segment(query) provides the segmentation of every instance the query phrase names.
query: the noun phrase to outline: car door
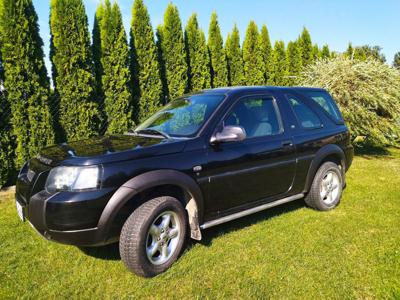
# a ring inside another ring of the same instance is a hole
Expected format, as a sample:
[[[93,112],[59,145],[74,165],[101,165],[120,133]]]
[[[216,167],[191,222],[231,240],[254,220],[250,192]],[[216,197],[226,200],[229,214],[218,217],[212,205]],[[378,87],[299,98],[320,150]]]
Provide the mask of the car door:
[[[242,126],[246,133],[246,139],[242,141],[231,142],[209,145],[207,172],[209,182],[206,213],[211,218],[228,210],[247,205],[251,206],[255,201],[285,194],[290,190],[294,178],[296,162],[295,155],[295,148],[290,136],[284,126],[280,113],[278,102],[275,98],[268,94],[257,95],[242,97],[234,103],[215,132],[217,132],[227,125]]]

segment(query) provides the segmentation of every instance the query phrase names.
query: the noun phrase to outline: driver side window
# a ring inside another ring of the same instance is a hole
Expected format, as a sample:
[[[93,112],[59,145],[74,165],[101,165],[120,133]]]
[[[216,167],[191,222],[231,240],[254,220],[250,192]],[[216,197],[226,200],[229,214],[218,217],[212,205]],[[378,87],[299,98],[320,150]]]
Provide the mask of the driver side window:
[[[276,135],[282,132],[282,128],[280,120],[278,116],[275,100],[270,97],[262,98],[256,97],[258,98],[247,98],[236,103],[233,109],[224,122],[224,126],[241,126],[245,131],[247,138]]]

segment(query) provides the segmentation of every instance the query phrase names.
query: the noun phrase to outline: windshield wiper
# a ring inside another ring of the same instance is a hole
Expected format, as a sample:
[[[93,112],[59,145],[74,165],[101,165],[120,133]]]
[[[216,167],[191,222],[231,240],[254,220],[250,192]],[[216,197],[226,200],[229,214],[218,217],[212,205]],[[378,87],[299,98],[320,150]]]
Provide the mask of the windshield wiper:
[[[146,134],[155,135],[163,136],[164,138],[171,139],[171,136],[169,135],[168,134],[156,129],[146,128],[147,129],[135,130],[132,132],[138,134],[142,133]]]

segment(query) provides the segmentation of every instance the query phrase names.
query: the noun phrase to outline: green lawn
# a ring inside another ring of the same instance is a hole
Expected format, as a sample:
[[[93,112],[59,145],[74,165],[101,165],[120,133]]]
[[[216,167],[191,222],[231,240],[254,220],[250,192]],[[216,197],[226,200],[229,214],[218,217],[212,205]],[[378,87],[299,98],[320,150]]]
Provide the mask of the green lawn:
[[[151,279],[144,279],[127,272],[120,260],[117,246],[110,246],[85,250],[49,242],[38,236],[30,226],[19,221],[14,207],[13,194],[9,192],[0,193],[0,299],[21,297],[26,298],[152,298],[292,298],[317,299],[327,298],[346,299],[400,298],[400,150],[393,150],[389,156],[357,156],[348,175],[348,185],[341,203],[336,210],[323,213],[306,208],[301,200],[223,225],[204,232],[205,240],[200,243],[193,242],[174,266],[164,274]]]

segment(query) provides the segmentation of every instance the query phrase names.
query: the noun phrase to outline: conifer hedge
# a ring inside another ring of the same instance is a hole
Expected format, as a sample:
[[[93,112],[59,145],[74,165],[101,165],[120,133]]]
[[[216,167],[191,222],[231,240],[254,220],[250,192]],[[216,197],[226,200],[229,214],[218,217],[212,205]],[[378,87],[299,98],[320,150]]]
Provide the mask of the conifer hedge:
[[[259,39],[259,34],[257,25],[254,21],[250,21],[247,29],[245,38],[243,44],[243,55],[244,67],[245,81],[246,85],[262,85],[264,82],[264,76],[265,72],[262,58],[261,45]]]
[[[226,41],[225,50],[227,59],[228,71],[229,85],[235,86],[245,85],[244,76],[243,61],[242,52],[240,44],[240,38],[239,31],[235,23],[232,33],[228,34]]]
[[[228,85],[228,75],[226,57],[225,52],[223,46],[223,39],[221,34],[216,12],[213,12],[211,18],[208,34],[208,49],[210,56],[210,62],[211,84],[212,87],[222,87]]]
[[[272,59],[271,68],[272,72],[271,73],[270,82],[274,85],[279,86],[283,86],[287,84],[288,69],[287,66],[287,59],[285,50],[285,46],[283,41],[276,41],[274,46]]]
[[[52,126],[52,120],[48,104],[49,100],[49,81],[43,58],[42,41],[39,35],[38,19],[31,0],[1,0],[0,15],[1,51],[4,70],[4,87],[6,91],[8,102],[11,108],[11,117],[10,121],[12,126],[11,132],[15,140],[15,165],[18,169],[27,159],[36,155],[41,148],[54,142],[54,134]],[[6,133],[3,141],[2,137],[2,152],[6,154],[9,143],[9,138]],[[3,106],[2,110],[7,110],[7,106]]]
[[[298,75],[299,76],[302,69],[302,63],[301,50],[298,42],[289,41],[287,48],[287,66],[288,78],[286,83],[289,85],[295,85],[297,80]]]
[[[162,102],[163,91],[160,68],[158,59],[156,43],[155,43],[153,30],[148,12],[142,0],[135,0],[132,9],[132,20],[130,34],[131,69],[133,80],[133,89],[135,116],[135,120],[138,122],[142,121],[157,110]]]
[[[163,62],[165,66],[165,72],[167,88],[167,99],[173,99],[184,94],[187,89],[188,72],[183,34],[181,22],[177,7],[173,4],[169,3],[164,16],[164,24],[159,29],[161,37],[161,52]]]
[[[112,4],[107,0],[99,5],[96,13],[96,17],[99,28],[100,36],[100,46],[95,47],[100,50],[100,62],[101,74],[101,94],[104,95],[104,110],[107,120],[107,133],[123,133],[133,126],[132,113],[131,80],[129,66],[129,52],[125,30],[123,26],[121,13],[117,3]]]
[[[99,108],[96,99],[96,88],[87,18],[82,0],[51,0],[50,5],[50,29],[51,33],[50,56],[53,66],[52,72],[55,91],[56,103],[59,108],[59,122],[65,135],[63,138],[70,140],[85,138],[96,135],[99,129]]]
[[[187,58],[188,72],[188,91],[198,91],[206,88],[210,88],[211,84],[211,81],[209,69],[209,55],[206,43],[205,36],[204,32],[200,29],[197,18],[197,14],[192,14],[187,23],[185,30],[185,46]]]
[[[5,95],[4,88],[4,72],[1,55],[1,41],[0,43],[0,190],[7,181],[9,176],[13,169],[13,145],[11,140],[9,119],[10,108]]]
[[[271,71],[272,52],[272,48],[270,40],[269,33],[265,24],[263,24],[260,34],[259,38],[260,56],[261,54],[262,67],[263,75],[264,81],[263,79],[264,84],[268,84]]]

